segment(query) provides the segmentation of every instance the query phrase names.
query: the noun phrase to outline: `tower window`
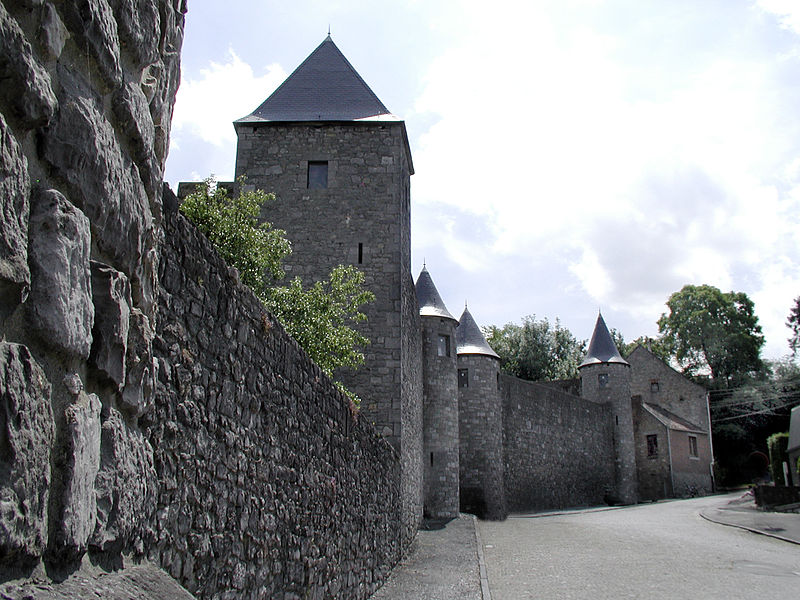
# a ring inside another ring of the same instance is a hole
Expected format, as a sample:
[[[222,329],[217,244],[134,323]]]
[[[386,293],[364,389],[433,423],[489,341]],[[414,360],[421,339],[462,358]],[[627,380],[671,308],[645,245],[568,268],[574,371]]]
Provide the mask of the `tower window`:
[[[689,456],[693,458],[698,458],[697,436],[688,436],[689,446]]]
[[[654,457],[658,456],[658,437],[656,434],[646,435],[647,447],[647,457]]]
[[[469,388],[469,382],[468,369],[458,369],[458,388]]]
[[[650,391],[654,393],[658,392],[659,390],[659,384],[658,380],[651,380],[650,385]]]
[[[444,335],[438,335],[438,356],[447,357],[451,356],[450,343],[450,336]]]
[[[363,262],[363,243],[359,243],[358,246],[358,264],[362,264]]]
[[[309,161],[308,164],[307,185],[308,189],[324,189],[328,187],[328,161]]]
[[[608,374],[606,373],[602,373],[598,374],[598,384],[600,388],[605,388],[608,384]]]

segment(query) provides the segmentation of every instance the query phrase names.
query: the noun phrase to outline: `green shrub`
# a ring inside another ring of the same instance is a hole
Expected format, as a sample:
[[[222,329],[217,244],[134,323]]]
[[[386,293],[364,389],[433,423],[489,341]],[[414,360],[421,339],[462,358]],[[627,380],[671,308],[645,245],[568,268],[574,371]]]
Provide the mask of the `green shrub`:
[[[785,484],[783,469],[783,463],[788,461],[788,453],[787,453],[789,433],[787,432],[771,434],[767,439],[767,445],[770,463],[770,471],[774,484],[781,486]]]

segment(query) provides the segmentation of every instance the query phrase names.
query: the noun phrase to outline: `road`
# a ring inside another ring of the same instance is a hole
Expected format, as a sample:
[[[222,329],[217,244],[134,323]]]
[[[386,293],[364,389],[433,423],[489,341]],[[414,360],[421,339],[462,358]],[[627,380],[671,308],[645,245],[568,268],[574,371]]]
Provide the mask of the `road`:
[[[478,529],[483,547],[492,600],[563,599],[725,599],[800,599],[800,546],[707,521],[699,516],[699,510],[720,503],[719,496],[589,512],[578,512],[549,516],[513,516],[504,522],[478,522]]]

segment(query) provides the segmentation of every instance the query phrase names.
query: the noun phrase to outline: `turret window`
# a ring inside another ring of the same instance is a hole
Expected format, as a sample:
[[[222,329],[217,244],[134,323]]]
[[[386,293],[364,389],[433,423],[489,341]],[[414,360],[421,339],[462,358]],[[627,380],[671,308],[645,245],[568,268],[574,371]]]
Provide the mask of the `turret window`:
[[[308,189],[324,189],[328,187],[328,161],[309,161],[308,164],[307,185]]]
[[[469,387],[469,382],[468,369],[458,369],[458,388],[465,388]]]
[[[598,384],[600,388],[605,388],[608,384],[608,379],[609,377],[607,373],[601,373],[599,374],[598,375]]]
[[[657,380],[651,380],[650,383],[650,391],[653,393],[659,392],[659,381]]]
[[[450,336],[446,335],[438,335],[438,356],[443,357],[447,357],[451,356],[450,341]]]

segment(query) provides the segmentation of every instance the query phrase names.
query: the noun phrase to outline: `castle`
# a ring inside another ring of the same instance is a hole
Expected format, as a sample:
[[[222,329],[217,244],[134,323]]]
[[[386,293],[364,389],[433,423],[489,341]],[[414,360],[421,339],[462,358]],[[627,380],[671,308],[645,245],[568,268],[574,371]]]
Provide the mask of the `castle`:
[[[236,177],[246,176],[246,186],[276,193],[276,202],[264,208],[263,217],[285,231],[295,250],[286,262],[286,271],[309,282],[323,279],[338,264],[357,265],[377,299],[367,308],[368,322],[361,331],[370,339],[364,368],[337,375],[364,400],[360,411],[394,447],[401,457],[400,487],[404,500],[404,521],[412,528],[422,514],[431,518],[453,518],[461,509],[491,519],[504,519],[508,512],[602,503],[606,500],[627,503],[712,490],[710,423],[706,393],[640,346],[625,360],[616,349],[602,316],[598,318],[586,357],[579,369],[581,382],[528,382],[500,373],[498,358],[467,308],[457,320],[448,310],[425,267],[414,284],[410,271],[410,178],[414,170],[405,123],[389,112],[328,36],[267,100],[247,116],[234,122],[237,135]]]

